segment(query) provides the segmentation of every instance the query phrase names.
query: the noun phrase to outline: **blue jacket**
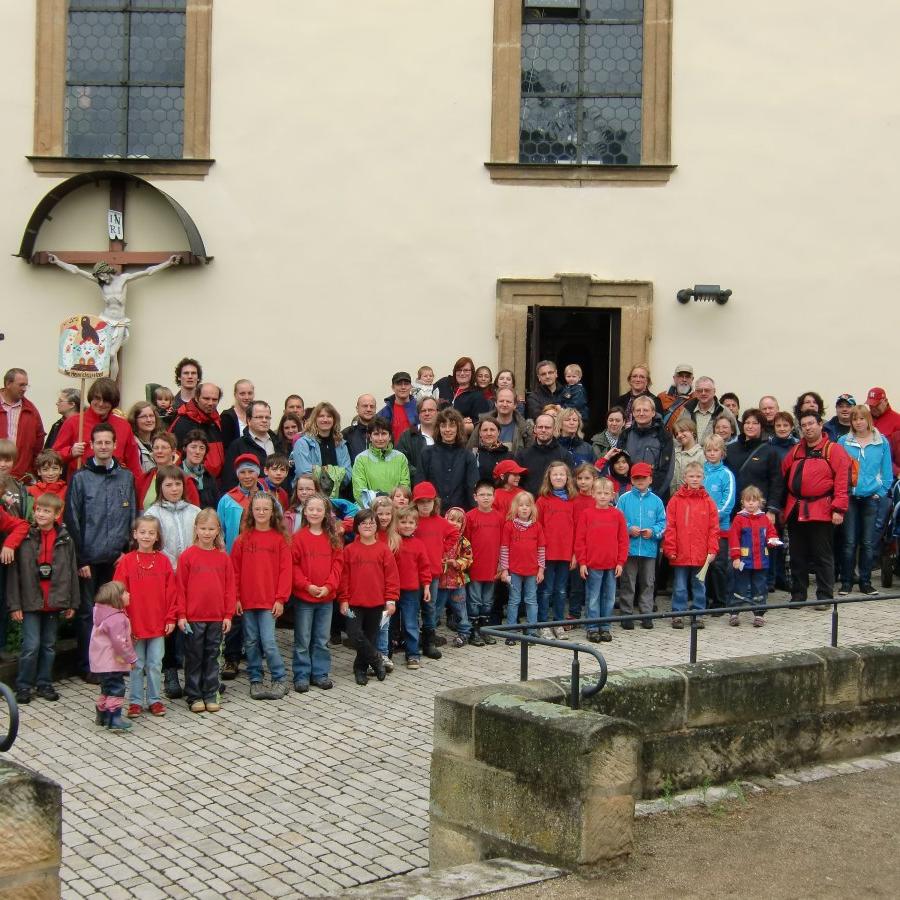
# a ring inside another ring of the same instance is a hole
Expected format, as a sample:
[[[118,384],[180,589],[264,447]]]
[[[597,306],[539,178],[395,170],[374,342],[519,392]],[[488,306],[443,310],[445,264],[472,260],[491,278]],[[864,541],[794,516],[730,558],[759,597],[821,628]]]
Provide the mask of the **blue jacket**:
[[[571,408],[576,410],[580,413],[582,420],[586,423],[589,417],[589,410],[586,391],[584,387],[581,383],[570,385],[566,383],[561,394],[561,401],[560,405],[564,408]]]
[[[585,462],[594,463],[594,454],[591,445],[582,439],[576,436],[571,438],[561,437],[557,438],[560,445],[571,453],[576,467]]]
[[[312,473],[315,468],[322,466],[321,449],[317,440],[309,434],[304,434],[294,442],[291,455],[294,465],[295,479],[298,475]],[[346,440],[341,439],[340,443],[335,442],[335,450],[337,465],[344,468],[343,484],[350,484],[352,464]]]
[[[418,412],[416,400],[411,395],[409,399],[404,405],[404,409],[410,425],[418,425]],[[377,415],[386,419],[388,422],[393,423],[393,414],[395,402],[395,397],[392,395],[384,399],[385,406],[379,411]]]
[[[734,474],[722,462],[714,464],[707,461],[704,465],[704,477],[703,486],[715,503],[719,517],[720,532],[726,532],[730,529],[731,513],[735,505],[736,485]]]
[[[122,467],[114,460],[109,468],[97,465],[92,457],[72,476],[66,497],[64,519],[67,528],[75,544],[78,565],[83,566],[95,563],[112,563],[127,549],[131,536],[136,510],[134,479],[130,471]]]
[[[637,537],[629,536],[629,556],[655,558],[658,554],[659,543],[666,529],[666,516],[665,507],[661,499],[649,489],[643,493],[633,488],[621,494],[616,505],[625,517],[627,527],[650,528],[653,534],[652,538]]]
[[[858,463],[858,475],[856,485],[851,488],[851,495],[860,498],[875,496],[885,497],[890,489],[893,481],[892,460],[888,441],[875,429],[873,442],[865,447],[861,446],[853,433],[844,435],[838,442],[846,451],[850,457]]]

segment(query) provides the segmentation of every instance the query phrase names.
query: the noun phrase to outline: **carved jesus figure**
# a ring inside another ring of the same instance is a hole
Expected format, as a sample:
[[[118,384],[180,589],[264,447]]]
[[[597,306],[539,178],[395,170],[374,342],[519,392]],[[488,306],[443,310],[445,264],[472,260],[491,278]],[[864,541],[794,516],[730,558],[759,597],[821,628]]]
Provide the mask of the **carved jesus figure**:
[[[49,262],[70,273],[75,274],[96,282],[99,286],[104,304],[102,317],[110,326],[110,376],[115,380],[118,376],[118,352],[129,337],[129,320],[126,314],[126,295],[128,282],[154,274],[181,262],[181,255],[172,255],[164,262],[138,271],[121,274],[104,261],[98,262],[90,272],[77,266],[63,261],[50,252],[48,258]]]

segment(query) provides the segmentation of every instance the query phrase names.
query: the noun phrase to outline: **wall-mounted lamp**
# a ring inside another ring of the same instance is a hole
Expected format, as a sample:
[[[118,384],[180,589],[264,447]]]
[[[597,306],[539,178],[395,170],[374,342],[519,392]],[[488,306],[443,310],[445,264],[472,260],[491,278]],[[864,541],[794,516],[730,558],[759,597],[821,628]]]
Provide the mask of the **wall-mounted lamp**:
[[[720,305],[726,304],[733,291],[729,289],[722,290],[719,285],[696,285],[691,289],[683,289],[678,291],[676,296],[679,303],[686,304],[692,299],[696,302],[715,302]]]

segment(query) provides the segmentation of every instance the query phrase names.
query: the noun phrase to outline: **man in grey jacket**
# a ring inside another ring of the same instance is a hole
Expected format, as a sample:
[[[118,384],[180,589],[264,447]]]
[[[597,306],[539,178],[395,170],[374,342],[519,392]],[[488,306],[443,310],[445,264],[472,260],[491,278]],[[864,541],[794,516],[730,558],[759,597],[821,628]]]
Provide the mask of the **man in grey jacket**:
[[[100,586],[112,580],[116,563],[120,555],[128,549],[136,510],[134,480],[130,471],[120,466],[113,455],[116,445],[115,430],[105,421],[94,426],[91,435],[91,455],[73,476],[67,493],[64,518],[67,529],[74,542],[81,583],[81,604],[76,614],[76,629],[79,668],[84,681],[100,683],[90,672],[88,655],[93,619],[93,599]]]

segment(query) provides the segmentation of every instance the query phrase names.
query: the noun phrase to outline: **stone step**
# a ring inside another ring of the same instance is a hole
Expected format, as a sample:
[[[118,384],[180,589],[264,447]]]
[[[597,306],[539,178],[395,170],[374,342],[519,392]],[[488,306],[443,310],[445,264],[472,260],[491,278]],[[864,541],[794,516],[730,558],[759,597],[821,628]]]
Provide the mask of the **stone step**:
[[[462,900],[556,878],[568,874],[565,870],[545,865],[520,862],[502,858],[497,858],[477,863],[464,865],[433,873],[426,869],[417,870],[407,874],[367,884],[341,892],[344,897],[370,898],[374,900]]]

